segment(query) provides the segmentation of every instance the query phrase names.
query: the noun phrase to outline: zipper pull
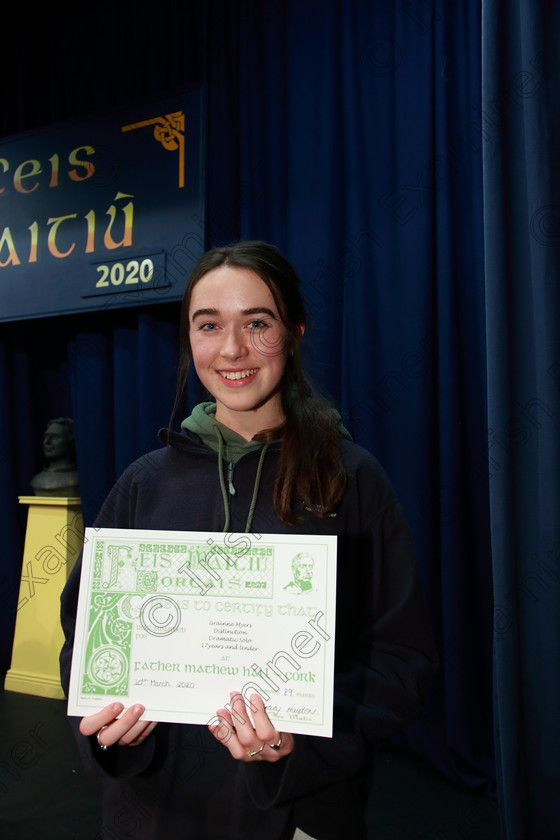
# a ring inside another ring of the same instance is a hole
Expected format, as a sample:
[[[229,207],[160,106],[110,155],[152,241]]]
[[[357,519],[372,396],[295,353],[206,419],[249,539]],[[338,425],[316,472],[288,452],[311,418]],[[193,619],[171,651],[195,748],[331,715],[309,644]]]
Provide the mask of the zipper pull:
[[[233,482],[233,474],[234,464],[229,462],[228,467],[228,471],[227,475],[228,487],[230,495],[235,495],[236,491]]]

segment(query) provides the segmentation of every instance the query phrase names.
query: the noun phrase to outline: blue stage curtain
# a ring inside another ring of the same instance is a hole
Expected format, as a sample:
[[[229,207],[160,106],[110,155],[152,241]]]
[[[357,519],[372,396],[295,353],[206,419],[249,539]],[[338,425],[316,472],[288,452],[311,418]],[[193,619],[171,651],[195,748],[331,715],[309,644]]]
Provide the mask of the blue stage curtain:
[[[454,779],[491,792],[493,787],[492,703],[491,688],[492,603],[486,426],[486,361],[482,207],[482,154],[488,131],[482,118],[480,4],[466,0],[347,2],[340,0],[214,0],[203,3],[111,3],[111,25],[96,11],[76,9],[68,20],[43,15],[28,67],[0,55],[0,68],[17,75],[18,103],[4,119],[6,133],[203,81],[208,97],[207,216],[200,224],[200,241],[209,246],[240,238],[263,238],[276,243],[300,271],[311,320],[305,336],[306,357],[315,381],[334,399],[355,439],[377,455],[391,476],[408,514],[443,662],[426,719],[406,733],[405,743]],[[164,304],[145,311],[111,312],[36,321],[1,328],[0,421],[12,443],[0,465],[8,480],[8,502],[0,525],[18,541],[16,498],[40,464],[40,453],[26,454],[52,414],[74,415],[85,518],[89,525],[107,489],[128,461],[154,446],[157,427],[166,424],[173,399],[178,307]],[[5,575],[16,580],[21,553],[4,557]],[[15,49],[25,51],[29,31],[14,27]],[[3,615],[9,640],[15,608],[14,599]],[[75,38],[81,24],[88,27],[88,39]]]
[[[484,217],[488,368],[488,392],[491,528],[495,597],[494,663],[494,705],[497,767],[502,821],[506,840],[557,840],[560,836],[560,717],[557,710],[560,693],[560,280],[560,175],[557,162],[560,139],[560,81],[557,73],[560,44],[560,5],[542,0],[520,0],[515,6],[483,0],[483,108],[489,139],[484,148]]]

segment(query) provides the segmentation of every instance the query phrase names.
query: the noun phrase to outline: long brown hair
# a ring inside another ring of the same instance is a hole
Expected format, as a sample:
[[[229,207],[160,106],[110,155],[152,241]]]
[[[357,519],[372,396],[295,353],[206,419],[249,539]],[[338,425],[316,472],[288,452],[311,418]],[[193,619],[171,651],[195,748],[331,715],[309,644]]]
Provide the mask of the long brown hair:
[[[189,339],[189,314],[192,291],[197,282],[210,271],[221,266],[248,269],[258,276],[270,290],[287,333],[286,343],[280,348],[269,348],[270,352],[287,352],[286,365],[282,382],[282,405],[286,421],[280,429],[263,430],[256,438],[264,441],[273,440],[281,436],[282,442],[273,500],[275,512],[284,523],[294,525],[300,520],[295,507],[300,503],[320,517],[328,517],[340,503],[346,484],[346,472],[341,454],[339,418],[329,402],[310,384],[303,371],[299,347],[306,316],[304,304],[300,291],[300,279],[292,266],[273,245],[259,241],[243,241],[233,245],[211,249],[195,265],[183,298],[180,323],[180,353],[173,418],[182,399],[192,356]]]

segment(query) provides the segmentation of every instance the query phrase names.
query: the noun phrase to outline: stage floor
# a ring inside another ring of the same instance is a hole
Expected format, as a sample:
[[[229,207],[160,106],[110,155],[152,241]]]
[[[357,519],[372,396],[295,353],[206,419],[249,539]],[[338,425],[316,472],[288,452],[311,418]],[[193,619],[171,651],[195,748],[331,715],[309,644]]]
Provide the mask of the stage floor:
[[[66,719],[66,702],[0,690],[0,837],[4,840],[100,840],[99,780],[84,771]],[[374,787],[368,811],[371,840],[500,840],[497,804],[484,797],[456,786],[417,758],[384,748],[377,756]],[[30,745],[27,749],[21,746],[22,741]],[[19,761],[14,761],[14,748]]]

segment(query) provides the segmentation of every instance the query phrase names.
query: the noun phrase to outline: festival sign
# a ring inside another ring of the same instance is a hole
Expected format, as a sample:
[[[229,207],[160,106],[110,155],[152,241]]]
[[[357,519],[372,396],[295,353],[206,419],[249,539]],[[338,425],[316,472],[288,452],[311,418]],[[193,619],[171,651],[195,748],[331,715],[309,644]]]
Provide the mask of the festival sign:
[[[132,105],[107,114],[71,122],[0,141],[0,321],[5,321],[181,300],[191,268],[204,251],[204,124],[203,91],[199,88],[166,100]]]

